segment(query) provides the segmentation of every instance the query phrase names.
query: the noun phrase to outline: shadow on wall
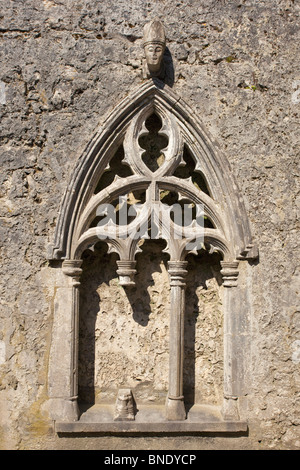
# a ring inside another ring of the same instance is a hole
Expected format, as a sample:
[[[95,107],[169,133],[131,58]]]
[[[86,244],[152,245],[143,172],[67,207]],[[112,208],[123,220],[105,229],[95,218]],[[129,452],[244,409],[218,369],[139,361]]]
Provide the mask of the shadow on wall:
[[[142,245],[142,253],[137,254],[137,262],[136,287],[125,289],[119,285],[118,278],[116,272],[117,268],[116,261],[119,257],[115,254],[107,254],[108,248],[105,242],[100,242],[95,245],[94,251],[87,250],[83,256],[83,272],[81,277],[80,298],[79,343],[79,365],[78,369],[79,399],[81,403],[95,404],[96,394],[95,386],[97,379],[95,372],[95,364],[97,352],[97,340],[104,336],[97,326],[101,323],[101,303],[111,307],[111,312],[106,312],[106,318],[102,325],[103,329],[110,329],[114,335],[118,335],[118,327],[114,328],[115,323],[121,315],[126,318],[126,314],[132,315],[133,321],[141,327],[146,328],[149,322],[150,315],[153,310],[153,300],[148,293],[155,282],[153,278],[154,273],[161,275],[161,260],[166,266],[168,256],[161,253],[166,244],[160,239],[155,242],[147,241]],[[118,359],[118,353],[112,351],[113,347],[120,349],[117,338],[112,338],[116,340],[106,353],[106,359],[102,357],[102,362],[110,362],[109,355]],[[135,343],[139,342],[140,338],[132,338]],[[110,290],[110,299],[106,298],[108,290]],[[108,318],[107,313],[110,317],[110,324],[106,323]],[[126,332],[123,333],[123,341],[126,336]],[[123,301],[125,295],[127,302]],[[129,324],[131,319],[127,317]],[[140,360],[138,354],[136,359]],[[117,389],[119,384],[115,384]]]
[[[222,401],[223,385],[223,323],[221,303],[219,288],[222,284],[222,279],[220,262],[222,258],[216,253],[210,255],[201,250],[197,256],[187,255],[188,267],[188,274],[186,280],[186,294],[184,349],[184,364],[183,391],[187,410],[196,403],[218,404]]]
[[[220,266],[220,258],[217,254],[211,255],[202,252],[197,256],[189,255],[186,295],[184,386],[184,395],[187,408],[198,402],[211,402],[212,394],[216,403],[222,390],[223,359],[222,354],[222,322],[218,287],[221,283]],[[107,245],[100,241],[93,252],[88,250],[84,253],[80,292],[79,359],[79,403],[95,404],[96,398],[96,385],[95,369],[97,340],[101,340],[102,329],[109,327],[113,334],[118,335],[118,328],[101,321],[101,298],[103,291],[98,288],[103,284],[110,297],[110,304],[114,312],[107,312],[106,321],[111,313],[111,322],[118,321],[118,310],[121,304],[116,297],[121,290],[124,295],[123,288],[118,285],[116,261],[119,257],[115,254],[107,254]],[[169,325],[169,304],[161,307],[162,297],[155,290],[155,281],[163,278],[162,263],[167,271],[168,254],[162,253],[166,243],[161,240],[146,240],[142,247],[142,253],[137,254],[137,263],[136,286],[124,292],[132,310],[127,312],[145,332],[144,337],[132,337],[135,343],[142,342],[148,335],[147,329],[151,328],[150,338],[155,337],[155,332],[149,323],[150,315],[164,315],[162,324]],[[152,367],[150,359],[145,350],[143,355],[136,354],[135,361],[147,360],[149,364],[142,364],[147,369]],[[169,291],[166,279],[163,279],[164,284],[161,290],[166,291],[164,299],[169,299]],[[167,381],[168,373],[168,361],[159,365],[165,369],[162,373]],[[113,355],[109,346],[105,353],[107,358]],[[167,355],[168,341],[167,336],[165,347]],[[114,344],[118,344],[118,338],[114,338]],[[127,333],[122,330],[123,340]],[[112,376],[117,373],[114,369]],[[124,347],[130,348],[130,344]]]

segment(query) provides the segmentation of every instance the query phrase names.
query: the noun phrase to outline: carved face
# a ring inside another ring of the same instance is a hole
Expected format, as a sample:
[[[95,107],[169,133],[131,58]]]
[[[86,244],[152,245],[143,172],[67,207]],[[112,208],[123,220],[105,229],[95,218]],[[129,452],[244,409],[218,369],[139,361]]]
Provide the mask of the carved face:
[[[160,44],[152,43],[150,43],[145,46],[145,55],[148,66],[150,71],[157,72],[160,70],[162,60],[164,52],[164,46]]]

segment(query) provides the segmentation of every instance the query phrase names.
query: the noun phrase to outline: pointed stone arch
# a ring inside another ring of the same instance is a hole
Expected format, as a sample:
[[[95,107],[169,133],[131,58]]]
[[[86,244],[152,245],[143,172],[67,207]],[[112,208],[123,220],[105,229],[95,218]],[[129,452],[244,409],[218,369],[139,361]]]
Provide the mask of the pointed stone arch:
[[[82,214],[93,195],[97,183],[118,147],[124,142],[133,141],[136,146],[136,136],[141,130],[147,116],[152,112],[157,112],[168,124],[169,129],[174,129],[176,123],[177,131],[171,140],[172,148],[168,151],[174,156],[179,154],[182,150],[182,142],[188,145],[196,164],[195,170],[203,173],[206,179],[212,195],[212,199],[217,205],[227,230],[227,241],[230,246],[232,255],[239,259],[249,259],[257,257],[257,253],[253,243],[248,219],[243,200],[228,161],[220,151],[218,144],[209,137],[202,124],[191,108],[166,85],[162,87],[158,86],[159,82],[148,81],[125,98],[106,119],[102,127],[94,136],[79,159],[64,195],[61,205],[53,243],[48,246],[48,259],[57,260],[70,259],[73,237]],[[131,162],[138,175],[139,169],[136,162]],[[171,178],[168,178],[168,185],[172,184]],[[168,172],[164,175],[167,183]],[[125,162],[128,163],[128,158],[125,154]],[[143,176],[151,178],[149,173]],[[135,127],[131,124],[135,120]]]
[[[79,420],[77,396],[79,285],[83,252],[99,240],[99,227],[91,226],[100,205],[109,204],[133,190],[144,190],[151,213],[160,201],[160,191],[174,191],[182,198],[202,206],[204,215],[211,221],[213,227],[201,227],[202,244],[212,252],[216,251],[222,254],[222,272],[225,290],[223,303],[224,317],[224,399],[222,414],[226,427],[221,423],[218,430],[228,430],[230,422],[233,430],[245,430],[245,423],[240,422],[238,399],[243,387],[243,357],[238,361],[242,366],[237,366],[237,356],[241,355],[239,342],[241,335],[240,327],[247,312],[239,312],[238,266],[240,260],[257,258],[257,249],[253,243],[248,219],[243,200],[227,159],[221,153],[216,142],[211,139],[190,107],[167,86],[151,79],[126,97],[105,120],[100,130],[96,133],[78,161],[62,201],[53,244],[48,248],[48,259],[62,261],[62,268],[59,273],[59,287],[56,294],[52,343],[49,370],[49,390],[51,415],[57,422],[57,430],[65,430],[64,423]],[[184,237],[166,236],[165,222],[159,220],[160,237],[168,240],[167,251],[170,257],[169,266],[171,293],[170,358],[170,388],[167,400],[166,414],[167,420],[184,420],[186,416],[182,391],[183,341],[182,319],[184,314],[184,292],[187,263],[185,256],[191,252],[197,253],[200,244],[195,244],[200,232],[192,226],[186,229]],[[115,251],[119,256],[117,272],[122,286],[134,285],[135,255],[139,251],[138,238],[128,236],[131,224],[125,227],[119,227],[117,235],[107,237],[106,241],[111,251]],[[163,123],[159,132],[167,138],[169,144],[164,150],[164,163],[153,172],[143,161],[139,138],[146,133],[145,122],[153,114],[157,114]],[[124,178],[116,177],[112,183],[96,192],[97,185],[121,145],[125,154],[122,162],[132,170],[132,175]],[[196,188],[191,178],[182,178],[173,175],[176,168],[184,165],[184,147],[188,149],[195,166],[194,170],[202,175],[210,191],[205,192]],[[148,223],[149,215],[141,210],[136,219],[139,224],[133,225],[134,229]],[[181,228],[171,222],[173,235]],[[202,423],[198,423],[198,430],[203,430]],[[187,425],[186,430],[195,430],[195,426],[191,428]],[[61,360],[61,347],[65,353]],[[237,317],[241,318],[239,322],[232,320]]]

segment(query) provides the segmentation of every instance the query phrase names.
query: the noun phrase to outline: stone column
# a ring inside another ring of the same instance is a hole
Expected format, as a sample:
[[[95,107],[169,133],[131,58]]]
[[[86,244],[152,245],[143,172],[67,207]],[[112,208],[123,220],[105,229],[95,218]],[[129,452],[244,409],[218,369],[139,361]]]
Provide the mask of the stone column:
[[[66,421],[77,421],[79,417],[79,412],[77,400],[78,390],[78,358],[79,316],[79,292],[78,288],[80,284],[79,280],[82,270],[81,268],[82,260],[65,260],[62,265],[63,278],[59,280],[60,284],[57,288],[54,303],[54,309],[53,332],[50,354],[49,369],[49,384],[50,414],[53,420]]]
[[[224,309],[224,396],[222,413],[224,420],[236,421],[239,420],[238,402],[239,386],[239,356],[244,352],[238,348],[239,344],[238,337],[239,335],[237,318],[239,314],[239,301],[238,297],[237,280],[239,272],[238,269],[239,262],[235,261],[231,262],[221,261],[224,290],[223,311]]]
[[[182,420],[186,419],[186,413],[184,404],[183,389],[183,370],[184,348],[184,324],[185,302],[185,278],[187,273],[186,269],[187,261],[168,261],[168,270],[170,277],[171,296],[170,303],[170,325],[169,370],[169,391],[166,404],[166,416],[168,420]]]

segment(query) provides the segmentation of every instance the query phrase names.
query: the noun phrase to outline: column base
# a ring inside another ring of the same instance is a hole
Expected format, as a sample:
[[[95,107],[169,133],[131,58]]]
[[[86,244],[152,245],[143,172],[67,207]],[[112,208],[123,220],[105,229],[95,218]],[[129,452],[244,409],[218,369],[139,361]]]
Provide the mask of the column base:
[[[80,414],[78,404],[76,398],[50,398],[46,405],[46,409],[49,414],[51,419],[55,421],[70,422],[75,422],[79,420]]]
[[[172,421],[181,421],[186,419],[186,413],[183,396],[182,398],[180,398],[172,399],[168,397],[167,396],[166,407],[166,416],[167,420]]]
[[[224,397],[222,410],[222,414],[224,421],[239,421],[240,417],[239,418],[238,404],[238,400],[237,398],[229,397]]]

